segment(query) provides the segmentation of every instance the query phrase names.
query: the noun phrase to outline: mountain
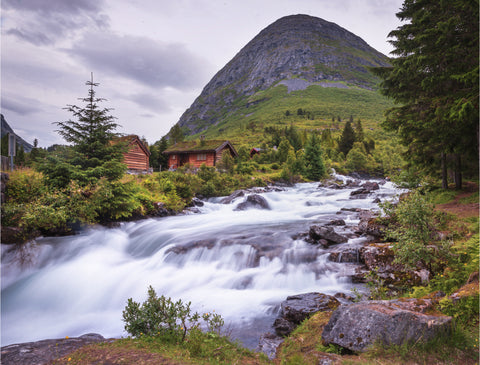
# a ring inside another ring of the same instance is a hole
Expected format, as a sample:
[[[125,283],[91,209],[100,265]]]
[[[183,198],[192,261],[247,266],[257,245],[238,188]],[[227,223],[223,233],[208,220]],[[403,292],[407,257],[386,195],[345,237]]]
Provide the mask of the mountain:
[[[7,122],[4,117],[3,114],[0,114],[1,124],[1,137],[3,137],[9,133],[13,133],[16,137],[16,141],[17,145],[19,145],[23,146],[25,152],[30,152],[33,148],[34,146],[27,142],[22,138],[16,134]]]
[[[219,71],[205,87],[199,96],[180,118],[178,125],[190,135],[208,133],[215,126],[223,125],[223,128],[217,128],[217,134],[240,123],[252,115],[251,107],[263,104],[273,98],[272,89],[283,85],[284,94],[307,89],[312,85],[323,92],[328,89],[329,95],[343,89],[343,95],[346,90],[359,91],[373,91],[378,80],[369,70],[368,67],[388,66],[388,58],[371,47],[359,37],[337,25],[319,18],[306,15],[292,15],[280,19],[263,30],[253,39],[223,68]],[[327,118],[334,114],[334,110],[324,111],[322,117]]]

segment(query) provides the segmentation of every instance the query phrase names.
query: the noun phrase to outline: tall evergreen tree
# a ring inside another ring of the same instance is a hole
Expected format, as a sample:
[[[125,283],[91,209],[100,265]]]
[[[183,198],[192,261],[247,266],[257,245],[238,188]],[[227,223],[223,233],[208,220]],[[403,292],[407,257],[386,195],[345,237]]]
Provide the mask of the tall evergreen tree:
[[[94,183],[100,178],[104,177],[110,180],[115,180],[120,178],[126,170],[126,165],[123,164],[123,152],[126,146],[120,142],[114,143],[114,139],[119,135],[114,132],[118,125],[110,114],[111,109],[107,108],[100,109],[98,104],[106,99],[97,98],[94,88],[100,84],[93,82],[93,78],[85,84],[89,86],[88,97],[80,99],[87,104],[83,107],[68,104],[65,109],[72,113],[75,120],[54,123],[59,127],[58,133],[68,142],[72,144],[71,149],[73,153],[67,153],[62,156],[52,156],[39,167],[47,176],[51,184],[62,188],[72,179],[84,184]]]
[[[75,164],[87,168],[93,168],[99,166],[108,161],[122,159],[122,151],[121,146],[112,143],[112,140],[119,135],[113,131],[119,126],[114,120],[116,119],[110,114],[111,109],[107,108],[100,109],[98,104],[106,99],[101,98],[97,98],[94,88],[100,84],[93,82],[93,73],[92,79],[85,84],[89,86],[88,97],[80,99],[87,104],[83,107],[72,105],[68,105],[65,109],[72,113],[76,120],[71,120],[55,123],[59,128],[58,133],[68,142],[72,143],[74,151],[78,153]]]
[[[347,121],[342,132],[338,145],[339,152],[340,150],[346,157],[351,148],[352,148],[355,141],[355,133],[350,122],[351,121]]]
[[[326,175],[326,170],[322,156],[322,152],[320,144],[320,140],[315,133],[312,133],[305,147],[304,162],[305,160],[305,175],[308,179],[317,181]]]
[[[374,70],[382,78],[381,91],[402,105],[389,110],[384,125],[387,129],[398,131],[402,143],[408,146],[407,156],[410,162],[433,172],[442,171],[443,186],[447,187],[446,154],[454,154],[456,162],[456,187],[461,188],[462,158],[475,161],[472,165],[475,175],[478,171],[478,127],[479,105],[479,41],[478,0],[405,0],[402,8],[396,16],[405,23],[390,33],[391,42],[396,49],[392,52],[396,57],[391,60],[393,67]]]

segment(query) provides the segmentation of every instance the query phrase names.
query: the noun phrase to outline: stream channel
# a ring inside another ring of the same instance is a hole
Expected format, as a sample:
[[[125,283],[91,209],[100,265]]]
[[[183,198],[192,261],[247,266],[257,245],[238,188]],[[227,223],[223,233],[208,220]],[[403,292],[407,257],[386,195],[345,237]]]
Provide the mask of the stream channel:
[[[222,315],[231,336],[254,350],[262,333],[273,332],[272,325],[279,311],[280,303],[290,295],[311,292],[351,294],[352,288],[360,284],[352,284],[350,276],[358,264],[333,262],[328,258],[333,247],[362,245],[367,238],[353,235],[359,220],[358,213],[351,208],[379,210],[374,198],[390,199],[400,192],[391,182],[387,182],[363,199],[351,199],[350,193],[358,188],[335,189],[320,187],[318,183],[301,183],[291,187],[270,189],[259,193],[268,203],[270,210],[252,208],[240,211],[235,208],[244,201],[249,192],[227,204],[221,203],[222,198],[208,199],[195,213],[123,223],[117,228],[94,227],[74,236],[40,238],[19,250],[13,245],[1,244],[1,345],[53,338],[75,337],[87,333],[101,333],[105,338],[128,336],[123,327],[122,312],[129,297],[139,302],[145,300],[148,286],[152,285],[156,292],[176,300],[191,301],[193,310],[203,313],[214,311]],[[350,237],[347,242],[325,249],[321,246],[305,242],[300,234],[308,232],[310,225],[323,225],[334,219],[343,219],[347,225],[335,227],[336,232]],[[337,174],[336,179],[348,179]]]

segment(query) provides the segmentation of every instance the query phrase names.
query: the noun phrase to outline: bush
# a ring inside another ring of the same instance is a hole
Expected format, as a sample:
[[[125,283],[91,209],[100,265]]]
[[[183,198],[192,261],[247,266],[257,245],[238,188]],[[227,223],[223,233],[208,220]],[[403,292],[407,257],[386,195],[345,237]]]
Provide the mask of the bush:
[[[436,224],[434,218],[434,208],[426,195],[415,189],[407,197],[400,201],[396,208],[392,211],[392,206],[387,204],[382,207],[386,213],[390,215],[393,220],[387,231],[387,235],[390,239],[397,240],[392,245],[395,257],[395,261],[410,269],[416,269],[419,265],[428,268],[432,271],[435,266],[435,262],[439,261],[449,248],[445,245],[433,245],[436,238]]]
[[[206,313],[201,316],[196,312],[191,311],[191,302],[185,303],[180,300],[175,302],[170,298],[163,296],[158,297],[152,286],[149,286],[147,300],[141,304],[129,298],[126,307],[122,313],[126,331],[133,336],[137,337],[143,335],[155,337],[160,336],[171,342],[184,341],[188,332],[192,331],[193,333],[200,328],[200,320],[202,318],[208,333],[219,335],[224,322],[221,316],[217,314]]]
[[[30,169],[24,169],[22,170],[15,170],[9,174],[10,178],[6,188],[6,197],[8,201],[14,202],[17,204],[22,204],[30,202],[38,198],[46,191],[43,180],[44,178],[43,174]]]

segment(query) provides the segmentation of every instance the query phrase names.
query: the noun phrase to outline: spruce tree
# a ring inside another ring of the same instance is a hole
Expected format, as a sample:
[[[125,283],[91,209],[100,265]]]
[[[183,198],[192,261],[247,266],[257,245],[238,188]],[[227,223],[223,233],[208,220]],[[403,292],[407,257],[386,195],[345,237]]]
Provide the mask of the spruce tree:
[[[343,130],[339,141],[338,146],[339,151],[343,153],[346,157],[351,148],[352,148],[355,141],[355,133],[350,122],[351,121],[347,121]]]
[[[114,120],[116,119],[110,114],[111,109],[107,108],[100,109],[98,104],[106,99],[101,98],[97,98],[94,88],[100,84],[93,82],[93,73],[92,79],[85,84],[89,86],[88,97],[80,99],[87,104],[83,107],[75,105],[68,105],[65,109],[72,113],[76,120],[71,120],[55,123],[59,128],[58,132],[67,142],[72,143],[74,151],[78,153],[75,164],[87,168],[93,168],[99,166],[108,161],[122,159],[122,150],[119,145],[112,143],[112,140],[119,135],[113,131],[119,126]]]
[[[319,139],[315,133],[312,133],[305,147],[304,162],[305,160],[305,177],[311,180],[317,181],[326,175],[326,170],[322,156],[322,152]]]
[[[447,154],[454,154],[456,163],[456,180],[457,188],[461,188],[462,159],[471,162],[469,172],[476,175],[478,171],[479,70],[479,40],[478,1],[464,0],[447,1],[437,0],[406,0],[397,16],[404,24],[390,33],[395,57],[391,59],[392,67],[374,70],[383,80],[380,86],[383,94],[394,99],[400,106],[390,109],[384,126],[399,133],[402,143],[408,146],[407,158],[412,163],[431,173],[442,172],[443,187],[447,187],[447,170],[445,164]]]

